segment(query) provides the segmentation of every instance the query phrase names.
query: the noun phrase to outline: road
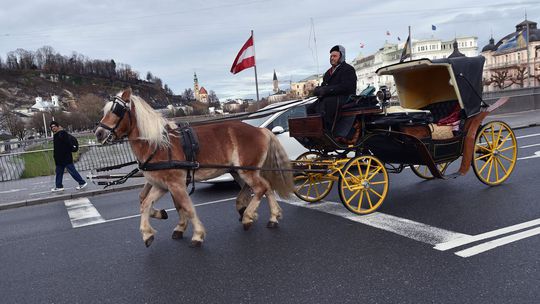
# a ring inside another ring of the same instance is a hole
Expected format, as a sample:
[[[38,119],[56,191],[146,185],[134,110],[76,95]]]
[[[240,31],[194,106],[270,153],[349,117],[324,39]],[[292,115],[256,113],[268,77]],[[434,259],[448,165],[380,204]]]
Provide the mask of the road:
[[[234,197],[239,189],[232,185],[198,185],[193,198],[208,234],[202,249],[189,248],[189,239],[172,240],[170,236],[178,218],[172,211],[168,220],[151,220],[158,232],[151,248],[145,248],[139,233],[137,190],[127,191],[0,211],[0,270],[3,275],[0,284],[3,303],[346,303],[538,303],[540,279],[540,209],[539,205],[540,127],[516,130],[520,149],[516,169],[508,181],[498,187],[488,187],[478,181],[472,171],[458,179],[422,181],[408,170],[390,176],[389,195],[376,214],[360,217],[347,212],[335,191],[322,203],[309,205],[293,200],[281,203],[284,213],[279,229],[269,230],[265,226],[268,215],[266,203],[261,204],[259,221],[248,231],[243,231],[234,207]],[[156,204],[158,208],[172,209],[172,202],[169,194]],[[69,212],[67,206],[86,203],[84,214]]]

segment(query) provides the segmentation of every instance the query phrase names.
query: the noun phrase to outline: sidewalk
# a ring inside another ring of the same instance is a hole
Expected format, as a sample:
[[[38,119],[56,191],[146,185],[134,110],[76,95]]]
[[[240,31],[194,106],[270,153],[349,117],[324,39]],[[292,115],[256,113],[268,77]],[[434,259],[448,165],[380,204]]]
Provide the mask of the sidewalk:
[[[44,203],[75,198],[97,195],[109,192],[133,189],[142,187],[145,178],[139,177],[130,178],[125,184],[114,186],[104,189],[88,180],[88,186],[82,190],[76,190],[77,183],[73,180],[69,174],[64,174],[64,183],[65,191],[57,193],[53,193],[49,190],[54,187],[54,176],[39,177],[5,182],[0,182],[0,210]],[[523,128],[540,125],[540,110],[533,110],[529,111],[501,114],[497,115],[496,113],[488,116],[485,121],[501,120],[507,123],[514,129]],[[128,173],[135,167],[131,166],[118,170],[106,172],[102,174],[123,173]],[[84,179],[91,171],[80,172]]]
[[[104,179],[90,181],[87,177],[91,172],[89,171],[81,171],[80,173],[88,184],[83,190],[77,190],[74,188],[78,185],[68,173],[65,173],[63,179],[64,191],[52,193],[50,189],[55,187],[55,175],[15,180],[12,181],[0,182],[0,210],[50,202],[97,195],[110,192],[140,188],[144,183],[144,178],[140,177],[134,177],[127,180],[124,184],[107,187],[105,190],[103,185],[97,185],[97,181],[111,181],[115,179],[108,180]],[[134,166],[123,168],[124,169],[97,173],[100,174],[110,174],[127,173],[133,170]]]

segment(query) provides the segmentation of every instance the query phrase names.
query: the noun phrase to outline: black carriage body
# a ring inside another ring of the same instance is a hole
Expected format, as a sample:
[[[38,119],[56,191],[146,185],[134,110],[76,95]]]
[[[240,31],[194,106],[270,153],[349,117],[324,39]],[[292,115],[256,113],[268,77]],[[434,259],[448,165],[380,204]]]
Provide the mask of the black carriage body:
[[[361,123],[361,136],[352,144],[343,144],[336,142],[334,138],[322,129],[322,120],[316,116],[297,118],[290,122],[291,128],[291,135],[307,148],[325,153],[330,151],[341,150],[346,152],[355,151],[361,154],[372,154],[386,163],[418,165],[434,164],[452,161],[460,157],[463,152],[463,145],[467,130],[463,129],[464,121],[480,113],[482,88],[482,70],[485,59],[481,56],[476,57],[463,57],[435,60],[423,59],[395,64],[377,70],[377,75],[390,75],[394,77],[400,105],[374,111],[371,104],[347,109],[344,115],[355,115]],[[455,131],[449,139],[433,139],[429,128],[455,110],[459,109],[462,122],[459,130]]]

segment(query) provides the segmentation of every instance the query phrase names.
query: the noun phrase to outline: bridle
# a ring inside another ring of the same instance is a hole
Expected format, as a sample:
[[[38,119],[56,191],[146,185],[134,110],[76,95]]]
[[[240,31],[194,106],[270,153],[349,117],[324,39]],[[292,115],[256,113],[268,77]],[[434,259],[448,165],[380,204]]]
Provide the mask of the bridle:
[[[116,133],[116,131],[124,117],[126,113],[130,111],[130,109],[125,101],[121,97],[115,96],[110,99],[113,103],[110,111],[114,114],[119,118],[114,127],[110,127],[100,121],[98,125],[99,126],[109,131],[108,137],[103,142],[111,142],[113,139],[113,135],[117,139],[121,139]],[[130,127],[131,125],[131,115],[128,114]]]

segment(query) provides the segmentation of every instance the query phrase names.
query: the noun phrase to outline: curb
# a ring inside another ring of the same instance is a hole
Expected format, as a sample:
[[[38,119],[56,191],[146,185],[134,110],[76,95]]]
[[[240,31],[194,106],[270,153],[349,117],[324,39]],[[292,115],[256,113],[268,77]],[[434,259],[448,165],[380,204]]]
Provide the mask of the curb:
[[[143,187],[144,183],[139,184],[131,185],[126,186],[106,189],[102,189],[94,190],[83,192],[79,192],[56,196],[33,199],[26,200],[6,203],[0,203],[0,210],[4,210],[22,207],[42,204],[52,202],[83,197],[92,196],[113,192],[120,191],[130,190],[139,188]]]

